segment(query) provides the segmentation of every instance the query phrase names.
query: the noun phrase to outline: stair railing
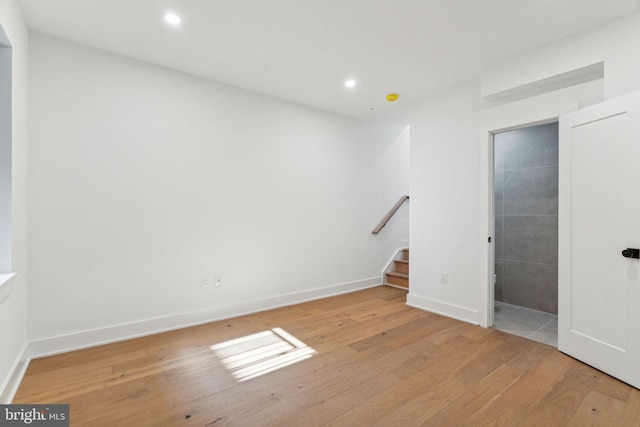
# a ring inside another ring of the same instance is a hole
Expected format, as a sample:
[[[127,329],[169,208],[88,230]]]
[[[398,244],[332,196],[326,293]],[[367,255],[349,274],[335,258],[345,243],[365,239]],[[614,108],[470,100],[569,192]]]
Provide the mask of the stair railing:
[[[400,198],[397,203],[393,206],[389,212],[372,232],[372,234],[378,234],[391,218],[406,200],[409,200],[409,196],[405,195]]]

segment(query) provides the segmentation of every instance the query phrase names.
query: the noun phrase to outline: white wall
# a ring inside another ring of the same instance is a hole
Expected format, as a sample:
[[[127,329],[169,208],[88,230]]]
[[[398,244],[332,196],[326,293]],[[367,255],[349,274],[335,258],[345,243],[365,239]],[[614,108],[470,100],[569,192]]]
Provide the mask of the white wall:
[[[8,37],[12,48],[12,141],[11,154],[12,158],[11,201],[11,271],[19,273],[5,287],[0,296],[0,369],[0,402],[4,403],[10,401],[26,364],[27,332],[27,212],[27,122],[28,32],[16,1],[0,0],[0,24]]]
[[[487,324],[487,294],[483,291],[490,275],[488,259],[490,247],[486,240],[491,233],[489,215],[489,132],[555,118],[561,115],[626,91],[640,89],[640,74],[626,71],[640,69],[640,61],[631,42],[640,40],[640,13],[598,29],[517,57],[487,69],[482,80],[445,91],[426,100],[413,111],[411,122],[411,238],[412,260],[408,304],[438,312],[473,323]],[[604,62],[604,78],[548,93],[543,93],[511,103],[492,103],[480,98],[480,93],[490,94],[498,91],[494,83],[502,81],[501,91],[510,91],[537,81],[520,77],[537,75],[541,80],[585,65],[594,59],[588,47],[598,38],[598,48],[607,54],[594,58]],[[440,284],[440,272],[448,272],[448,284]],[[573,47],[558,56],[559,47]],[[489,82],[490,90],[482,87]]]
[[[533,50],[493,65],[486,70],[482,77],[482,96],[492,96],[560,75],[598,63],[604,62],[605,66],[604,96],[608,99],[640,88],[640,59],[632,53],[637,49],[640,13],[636,13],[600,27],[567,38],[539,49]]]
[[[8,37],[0,27],[0,274],[11,272],[11,204],[12,144],[12,127],[11,123],[12,117],[12,82],[11,78],[12,72],[12,51]]]
[[[359,122],[222,85],[42,35],[31,34],[29,208],[30,316],[29,331],[38,355],[265,308],[377,284],[393,245],[371,235],[371,230],[400,195],[408,193],[408,129],[392,122]],[[221,277],[222,287],[202,290],[199,283],[202,276]]]
[[[473,87],[464,86],[432,98],[414,110],[411,122],[410,166],[411,174],[410,238],[411,242],[410,296],[409,303],[429,310],[444,312],[459,318],[465,318],[463,314],[453,312],[453,305],[471,310],[477,309],[477,295],[470,291],[473,285],[477,286],[478,265],[477,242],[479,238],[477,219],[479,210],[478,203],[478,163],[477,124],[474,119],[470,96],[473,92]],[[428,306],[414,301],[419,296],[452,305],[450,313],[434,306]],[[440,285],[440,272],[448,272],[449,285]]]
[[[379,203],[379,213],[372,230],[378,223],[397,202],[401,196],[409,195],[410,165],[409,151],[410,129],[407,125],[399,136],[385,144],[378,144],[379,153],[374,153],[376,163],[372,166],[377,172],[372,179],[373,189]],[[409,208],[410,202],[405,202],[378,235],[374,238],[376,245],[380,248],[382,267],[386,267],[397,254],[397,249],[409,247]],[[382,121],[369,122],[366,128],[367,138],[375,141],[390,123]]]

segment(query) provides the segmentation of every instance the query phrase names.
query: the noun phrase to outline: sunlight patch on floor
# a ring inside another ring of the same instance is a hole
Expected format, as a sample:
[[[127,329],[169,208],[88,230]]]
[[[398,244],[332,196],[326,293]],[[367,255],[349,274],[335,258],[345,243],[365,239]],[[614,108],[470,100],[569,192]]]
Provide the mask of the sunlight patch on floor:
[[[223,364],[238,381],[242,382],[274,371],[312,357],[316,351],[281,328],[274,329],[257,333],[217,344],[210,347],[220,359]]]

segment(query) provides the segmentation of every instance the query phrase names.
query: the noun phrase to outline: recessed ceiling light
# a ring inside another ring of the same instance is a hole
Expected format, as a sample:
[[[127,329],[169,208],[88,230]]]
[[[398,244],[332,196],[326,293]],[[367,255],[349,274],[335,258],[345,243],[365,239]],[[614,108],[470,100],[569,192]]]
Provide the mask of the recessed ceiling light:
[[[356,81],[352,79],[348,79],[350,80],[345,81],[345,87],[350,88],[352,88],[356,86]]]
[[[165,14],[165,21],[170,24],[176,26],[180,24],[181,22],[181,18],[177,15],[172,13],[169,13]]]

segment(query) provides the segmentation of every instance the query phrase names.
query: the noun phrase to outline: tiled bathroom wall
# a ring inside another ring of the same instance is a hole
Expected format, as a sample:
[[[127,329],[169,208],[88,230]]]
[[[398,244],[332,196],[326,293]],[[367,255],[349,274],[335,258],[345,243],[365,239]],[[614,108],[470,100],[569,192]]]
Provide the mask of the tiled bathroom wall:
[[[558,123],[552,123],[495,134],[495,269],[496,275],[495,300],[551,313],[557,314],[558,247]]]

